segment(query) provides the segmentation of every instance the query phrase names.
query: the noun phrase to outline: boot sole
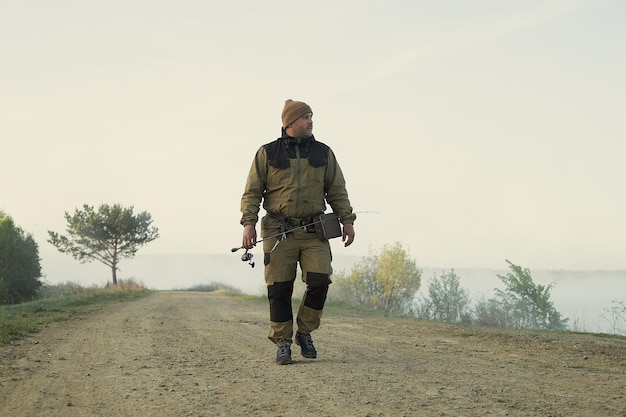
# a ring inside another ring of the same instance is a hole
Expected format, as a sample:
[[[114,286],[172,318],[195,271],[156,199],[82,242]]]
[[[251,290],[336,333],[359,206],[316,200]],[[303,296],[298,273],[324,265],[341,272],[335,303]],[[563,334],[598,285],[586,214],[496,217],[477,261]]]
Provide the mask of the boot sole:
[[[276,359],[276,363],[279,365],[285,365],[292,364],[293,362],[291,358],[285,358],[277,360]]]

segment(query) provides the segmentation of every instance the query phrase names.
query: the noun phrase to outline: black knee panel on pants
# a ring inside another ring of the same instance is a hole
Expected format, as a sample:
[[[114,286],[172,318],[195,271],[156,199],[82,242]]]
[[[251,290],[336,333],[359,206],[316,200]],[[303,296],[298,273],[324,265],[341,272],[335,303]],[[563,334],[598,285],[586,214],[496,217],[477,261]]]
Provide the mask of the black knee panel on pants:
[[[270,320],[273,322],[286,322],[292,320],[293,316],[291,303],[291,299],[293,292],[294,284],[294,280],[290,281],[284,282],[277,282],[267,287],[268,291],[268,297],[270,309]]]
[[[304,305],[315,310],[322,310],[326,301],[329,285],[331,282],[329,274],[311,272],[307,272],[307,287]]]

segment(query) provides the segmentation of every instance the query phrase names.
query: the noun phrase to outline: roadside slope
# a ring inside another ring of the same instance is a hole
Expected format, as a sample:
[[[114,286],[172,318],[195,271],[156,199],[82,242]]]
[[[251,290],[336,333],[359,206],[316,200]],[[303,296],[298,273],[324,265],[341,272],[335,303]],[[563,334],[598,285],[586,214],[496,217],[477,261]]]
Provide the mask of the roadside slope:
[[[265,304],[212,293],[158,292],[140,301],[118,304],[84,319],[52,324],[38,335],[0,349],[0,415],[25,416],[454,416],[626,416],[626,340],[570,334],[516,332],[467,328],[403,318],[384,317],[354,312],[329,312],[314,337],[320,358],[306,361],[294,345],[294,365],[280,366],[273,364],[275,349],[267,339],[267,313]]]

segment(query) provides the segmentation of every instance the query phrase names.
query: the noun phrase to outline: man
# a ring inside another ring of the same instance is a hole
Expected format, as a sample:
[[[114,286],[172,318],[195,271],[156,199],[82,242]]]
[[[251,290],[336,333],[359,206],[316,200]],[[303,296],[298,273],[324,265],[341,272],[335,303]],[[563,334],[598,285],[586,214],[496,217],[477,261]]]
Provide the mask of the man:
[[[291,302],[298,262],[302,272],[302,279],[306,284],[306,290],[297,314],[295,342],[300,346],[302,356],[315,359],[317,355],[310,333],[319,327],[332,273],[330,244],[328,240],[319,237],[314,227],[320,227],[319,223],[311,226],[315,216],[324,213],[327,202],[343,224],[342,239],[346,247],[352,243],[355,235],[353,224],[355,217],[346,190],[344,177],[333,152],[328,146],[315,140],[312,131],[313,127],[312,110],[305,102],[286,100],[282,113],[282,136],[276,140],[260,147],[253,161],[241,201],[242,218],[240,223],[244,226],[242,246],[250,250],[257,242],[256,224],[262,200],[266,214],[261,221],[261,233],[264,255],[264,271],[270,310],[270,326],[269,339],[278,346],[276,363],[283,365],[292,363],[291,352],[294,322]]]

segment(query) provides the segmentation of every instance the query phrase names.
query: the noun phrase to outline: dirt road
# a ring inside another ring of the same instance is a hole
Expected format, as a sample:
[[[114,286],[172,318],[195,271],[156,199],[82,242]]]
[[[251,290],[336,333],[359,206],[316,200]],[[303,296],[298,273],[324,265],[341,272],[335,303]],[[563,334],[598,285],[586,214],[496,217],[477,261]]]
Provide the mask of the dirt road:
[[[491,329],[477,329],[348,311],[328,311],[319,330],[313,334],[319,354],[316,360],[303,359],[294,345],[294,365],[274,365],[275,348],[267,339],[267,311],[264,303],[211,293],[159,292],[139,301],[115,305],[83,319],[51,324],[38,335],[0,349],[0,416],[432,416],[626,416],[626,340],[585,335],[547,333],[503,332]]]

